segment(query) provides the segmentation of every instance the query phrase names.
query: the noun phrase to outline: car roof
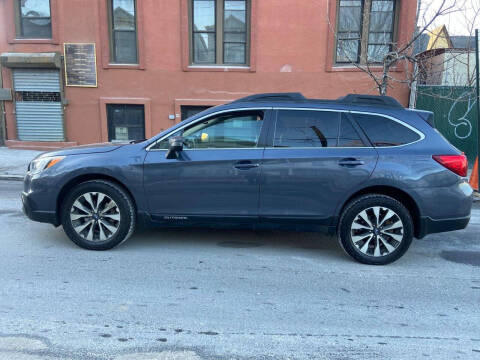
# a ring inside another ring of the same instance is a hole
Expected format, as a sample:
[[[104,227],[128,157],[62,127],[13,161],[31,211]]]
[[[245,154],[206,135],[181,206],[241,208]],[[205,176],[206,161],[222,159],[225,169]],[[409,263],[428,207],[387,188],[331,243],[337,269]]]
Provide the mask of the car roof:
[[[261,94],[251,95],[234,101],[233,103],[244,102],[286,102],[315,103],[329,103],[357,105],[361,105],[384,106],[396,108],[403,108],[403,106],[394,98],[387,96],[382,96],[363,94],[349,94],[334,100],[326,99],[311,99],[307,98],[300,93],[265,93]]]
[[[266,93],[254,95],[239,99],[227,104],[208,109],[200,114],[202,116],[215,112],[225,110],[264,108],[296,108],[319,109],[326,109],[352,111],[359,111],[391,114],[405,109],[398,101],[391,97],[370,95],[350,94],[335,100],[325,99],[312,99],[304,97],[301,93]]]

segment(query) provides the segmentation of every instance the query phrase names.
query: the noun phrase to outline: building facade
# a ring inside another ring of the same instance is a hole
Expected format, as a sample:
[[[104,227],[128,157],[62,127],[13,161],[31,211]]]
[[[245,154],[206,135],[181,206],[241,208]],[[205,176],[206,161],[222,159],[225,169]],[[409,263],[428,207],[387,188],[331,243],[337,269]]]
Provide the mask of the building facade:
[[[7,145],[13,147],[35,147],[48,148],[71,145],[147,138],[203,109],[258,92],[301,92],[308,98],[336,98],[347,93],[375,93],[374,82],[353,64],[375,62],[396,42],[404,42],[410,38],[415,26],[416,0],[50,0],[0,0],[0,42]],[[409,89],[399,83],[389,93],[407,106]]]
[[[464,87],[474,87],[476,78],[475,36],[450,36],[445,25],[442,25],[428,34],[424,34],[416,46],[416,55],[419,73],[418,85],[435,86]]]

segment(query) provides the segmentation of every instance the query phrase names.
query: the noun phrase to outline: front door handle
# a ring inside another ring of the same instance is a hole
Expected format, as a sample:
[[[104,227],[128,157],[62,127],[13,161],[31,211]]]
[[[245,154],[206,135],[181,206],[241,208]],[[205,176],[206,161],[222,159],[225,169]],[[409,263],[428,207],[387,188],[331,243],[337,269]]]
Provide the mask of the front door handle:
[[[364,165],[364,161],[356,159],[357,158],[343,158],[345,159],[341,159],[338,163],[340,166],[349,167],[353,167],[357,166]]]
[[[247,170],[253,168],[259,167],[259,163],[253,163],[252,161],[248,160],[241,160],[243,161],[239,161],[233,166],[237,169],[242,170]]]

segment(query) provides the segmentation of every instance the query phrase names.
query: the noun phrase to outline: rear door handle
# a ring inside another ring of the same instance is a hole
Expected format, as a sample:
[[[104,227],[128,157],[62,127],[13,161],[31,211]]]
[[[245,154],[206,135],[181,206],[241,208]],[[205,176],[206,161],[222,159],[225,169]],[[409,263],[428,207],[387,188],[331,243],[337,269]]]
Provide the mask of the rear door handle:
[[[364,165],[364,161],[353,158],[343,158],[345,159],[341,159],[338,163],[340,166],[349,167],[353,167],[357,166]]]
[[[243,161],[239,161],[233,166],[237,169],[242,170],[247,170],[253,168],[259,167],[259,163],[252,163],[252,161],[248,160],[241,160]]]

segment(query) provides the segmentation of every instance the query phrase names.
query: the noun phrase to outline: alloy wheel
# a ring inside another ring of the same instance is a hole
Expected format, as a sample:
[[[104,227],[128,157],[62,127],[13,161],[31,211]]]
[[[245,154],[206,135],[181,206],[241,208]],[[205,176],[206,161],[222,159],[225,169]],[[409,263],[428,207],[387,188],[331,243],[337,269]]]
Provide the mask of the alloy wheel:
[[[404,226],[402,220],[395,211],[383,206],[374,206],[363,210],[355,217],[352,223],[350,232],[352,241],[355,246],[359,251],[368,256],[379,257],[388,255],[395,251],[402,242],[404,235]]]
[[[70,218],[73,228],[77,234],[87,241],[97,242],[106,241],[112,238],[117,232],[120,226],[120,213],[118,205],[112,198],[105,194],[100,192],[88,192],[79,196],[74,202],[70,211]]]

